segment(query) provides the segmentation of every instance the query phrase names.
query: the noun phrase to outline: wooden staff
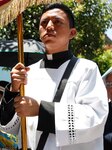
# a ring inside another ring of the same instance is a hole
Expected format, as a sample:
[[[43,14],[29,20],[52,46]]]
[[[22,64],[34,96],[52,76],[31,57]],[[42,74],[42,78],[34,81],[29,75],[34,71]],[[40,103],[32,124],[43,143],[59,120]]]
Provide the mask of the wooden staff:
[[[17,26],[18,40],[18,61],[24,64],[24,57],[23,42],[23,26],[22,13],[18,15],[17,20]],[[21,117],[21,132],[22,146],[22,150],[27,150],[27,136],[26,121],[26,117]],[[24,85],[21,85],[20,90],[20,95],[23,96],[25,95],[24,92],[25,94]]]

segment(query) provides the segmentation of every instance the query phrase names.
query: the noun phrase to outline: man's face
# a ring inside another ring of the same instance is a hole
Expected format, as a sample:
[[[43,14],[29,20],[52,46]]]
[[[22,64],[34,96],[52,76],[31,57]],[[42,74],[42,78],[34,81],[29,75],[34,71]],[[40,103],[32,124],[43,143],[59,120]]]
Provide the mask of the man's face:
[[[47,53],[54,53],[62,51],[68,50],[69,40],[73,38],[75,36],[76,32],[75,28],[70,29],[69,22],[69,20],[67,16],[62,10],[58,9],[53,9],[48,11],[43,14],[40,20],[39,30],[40,34],[40,38],[45,45],[45,46]]]
[[[112,101],[112,74],[109,74],[107,78],[106,79],[106,86],[108,94],[108,98]]]

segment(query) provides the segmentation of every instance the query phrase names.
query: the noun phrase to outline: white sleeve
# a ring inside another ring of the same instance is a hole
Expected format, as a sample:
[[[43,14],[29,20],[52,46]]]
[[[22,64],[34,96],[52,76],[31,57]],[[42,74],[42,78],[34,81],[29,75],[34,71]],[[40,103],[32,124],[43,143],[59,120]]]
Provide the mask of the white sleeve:
[[[57,146],[64,146],[72,144],[84,143],[92,141],[100,137],[102,137],[107,116],[108,112],[108,104],[106,88],[105,87],[98,69],[97,66],[95,67],[89,71],[86,70],[85,74],[81,73],[83,74],[80,79],[80,84],[77,79],[77,88],[78,86],[77,92],[75,95],[74,101],[70,99],[66,101],[66,100],[59,103],[55,103],[55,117],[56,137],[56,142]],[[68,92],[67,87],[64,92]],[[72,90],[73,92],[73,87]]]
[[[0,128],[1,130],[6,132],[9,133],[17,135],[19,130],[20,124],[20,119],[17,115],[16,112],[15,114],[9,123],[5,125],[0,125]]]

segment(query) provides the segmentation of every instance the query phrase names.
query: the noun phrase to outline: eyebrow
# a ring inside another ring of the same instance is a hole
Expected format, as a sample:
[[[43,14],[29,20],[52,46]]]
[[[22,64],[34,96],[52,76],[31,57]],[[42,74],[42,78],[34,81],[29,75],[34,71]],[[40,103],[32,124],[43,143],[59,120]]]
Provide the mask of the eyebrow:
[[[59,16],[48,16],[44,18],[41,18],[41,20],[48,20],[50,18],[55,18],[56,19],[63,20],[65,19]]]

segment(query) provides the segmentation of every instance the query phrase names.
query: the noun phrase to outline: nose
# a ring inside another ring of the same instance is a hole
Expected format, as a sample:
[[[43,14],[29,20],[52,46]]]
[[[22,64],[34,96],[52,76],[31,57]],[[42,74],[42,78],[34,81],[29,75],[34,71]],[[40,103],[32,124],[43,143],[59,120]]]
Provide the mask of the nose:
[[[54,23],[50,20],[49,21],[47,24],[46,28],[48,29],[52,29],[53,31],[54,27]]]

